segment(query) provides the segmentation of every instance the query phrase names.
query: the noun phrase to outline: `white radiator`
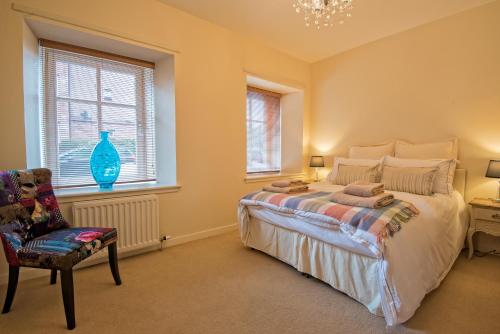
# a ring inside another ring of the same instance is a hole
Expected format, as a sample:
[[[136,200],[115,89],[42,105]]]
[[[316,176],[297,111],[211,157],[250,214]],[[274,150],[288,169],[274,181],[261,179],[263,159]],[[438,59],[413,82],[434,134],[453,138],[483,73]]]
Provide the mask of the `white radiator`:
[[[73,226],[78,227],[113,227],[118,229],[118,252],[122,255],[126,253],[138,253],[160,245],[159,227],[158,197],[155,195],[144,195],[142,196],[133,196],[99,200],[76,202],[73,205]]]

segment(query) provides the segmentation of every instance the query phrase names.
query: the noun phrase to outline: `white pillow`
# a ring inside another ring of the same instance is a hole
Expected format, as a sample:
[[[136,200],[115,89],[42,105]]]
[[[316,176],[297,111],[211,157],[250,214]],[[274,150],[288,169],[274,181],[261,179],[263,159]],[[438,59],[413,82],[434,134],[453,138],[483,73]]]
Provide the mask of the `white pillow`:
[[[436,167],[400,167],[384,166],[381,181],[384,185],[385,189],[422,195],[429,196],[434,193],[433,188],[435,178],[438,168]]]
[[[327,180],[333,183],[336,177],[337,177],[339,166],[340,164],[344,165],[353,166],[361,166],[372,167],[376,166],[380,167],[382,163],[383,159],[353,159],[338,157],[336,158],[335,158],[333,167],[331,171],[327,177]]]
[[[396,141],[395,148],[395,157],[409,159],[458,159],[458,139],[454,138],[449,140],[437,142],[418,144],[414,144],[399,140]]]
[[[438,169],[434,180],[433,191],[434,193],[451,194],[453,193],[453,182],[456,165],[456,160],[452,159],[445,159],[447,160],[439,159],[432,160],[428,159],[427,160],[411,159],[404,159],[387,156],[384,159],[382,170],[383,175],[383,166],[398,167],[437,167]]]
[[[394,156],[394,142],[392,142],[387,144],[366,146],[350,146],[349,153],[349,158],[360,159],[380,159],[387,155]]]
[[[376,165],[372,167],[366,166],[356,166],[339,164],[337,174],[333,181],[334,184],[339,185],[347,185],[353,182],[359,181],[376,182],[379,180],[380,172],[380,166]]]

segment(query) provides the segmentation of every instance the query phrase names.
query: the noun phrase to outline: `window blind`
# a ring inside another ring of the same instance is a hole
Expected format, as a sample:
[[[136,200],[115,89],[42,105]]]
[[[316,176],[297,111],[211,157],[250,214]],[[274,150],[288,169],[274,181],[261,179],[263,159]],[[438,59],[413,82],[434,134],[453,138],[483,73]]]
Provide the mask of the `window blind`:
[[[153,98],[153,68],[133,64],[124,57],[124,62],[112,60],[103,53],[103,57],[99,57],[98,51],[93,55],[78,53],[78,46],[70,51],[64,43],[60,49],[56,43],[44,43],[40,42],[40,70],[41,141],[42,165],[52,170],[54,187],[70,187],[96,184],[90,172],[89,162],[92,151],[99,140],[99,131],[109,131],[111,141],[119,152],[121,163],[121,171],[117,183],[151,181],[156,179],[154,103]]]
[[[281,168],[281,126],[280,95],[276,93],[266,91],[248,86],[247,93],[247,173],[279,172]]]

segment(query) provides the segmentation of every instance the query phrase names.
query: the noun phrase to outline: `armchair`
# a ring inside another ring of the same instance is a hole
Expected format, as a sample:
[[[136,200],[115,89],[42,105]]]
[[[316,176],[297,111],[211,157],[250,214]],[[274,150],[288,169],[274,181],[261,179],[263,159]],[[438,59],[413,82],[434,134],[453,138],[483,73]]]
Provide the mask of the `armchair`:
[[[41,169],[0,171],[0,238],[2,242],[9,267],[9,279],[7,291],[2,313],[9,313],[17,287],[20,267],[29,267],[47,269],[51,270],[50,284],[55,284],[57,279],[57,272],[60,271],[62,292],[68,330],[75,328],[74,294],[73,279],[73,266],[102,249],[108,246],[109,262],[114,280],[117,286],[121,284],[117,259],[117,230],[113,228],[72,228],[63,217],[59,209],[58,204],[51,185],[51,171],[47,169]]]

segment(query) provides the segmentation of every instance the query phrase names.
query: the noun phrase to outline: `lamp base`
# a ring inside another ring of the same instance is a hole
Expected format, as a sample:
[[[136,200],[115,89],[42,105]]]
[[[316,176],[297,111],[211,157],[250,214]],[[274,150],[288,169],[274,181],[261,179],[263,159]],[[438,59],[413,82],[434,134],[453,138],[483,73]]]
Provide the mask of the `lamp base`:
[[[319,178],[319,168],[317,167],[315,167],[315,177],[314,182],[318,182],[320,181]]]
[[[498,183],[498,189],[497,198],[495,199],[491,198],[492,201],[498,203],[500,203],[500,180]]]

